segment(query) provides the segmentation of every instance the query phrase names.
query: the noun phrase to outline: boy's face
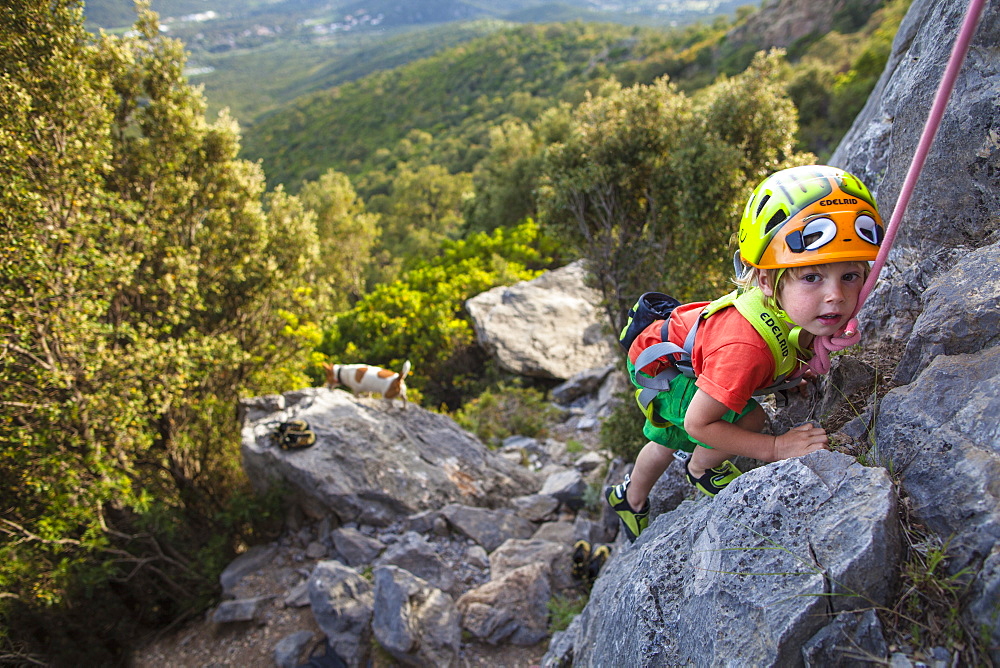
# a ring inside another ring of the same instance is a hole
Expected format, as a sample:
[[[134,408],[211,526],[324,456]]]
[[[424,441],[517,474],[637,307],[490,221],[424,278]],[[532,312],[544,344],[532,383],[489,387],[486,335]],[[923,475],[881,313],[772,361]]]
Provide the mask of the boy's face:
[[[776,301],[794,323],[815,336],[832,336],[844,330],[858,302],[858,298],[865,278],[857,262],[839,262],[787,269],[780,282],[780,287],[776,295],[766,275],[758,276],[761,288],[766,296],[776,296]]]

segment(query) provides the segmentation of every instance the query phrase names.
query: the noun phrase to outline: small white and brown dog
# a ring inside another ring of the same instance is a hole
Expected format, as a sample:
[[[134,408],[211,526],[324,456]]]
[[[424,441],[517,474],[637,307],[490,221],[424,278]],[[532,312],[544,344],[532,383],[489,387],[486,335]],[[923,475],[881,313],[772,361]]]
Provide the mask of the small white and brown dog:
[[[327,387],[331,389],[339,385],[345,386],[357,393],[379,393],[388,401],[398,397],[402,398],[404,410],[407,403],[405,379],[411,367],[410,360],[406,360],[399,373],[376,366],[360,364],[322,364],[326,374]]]

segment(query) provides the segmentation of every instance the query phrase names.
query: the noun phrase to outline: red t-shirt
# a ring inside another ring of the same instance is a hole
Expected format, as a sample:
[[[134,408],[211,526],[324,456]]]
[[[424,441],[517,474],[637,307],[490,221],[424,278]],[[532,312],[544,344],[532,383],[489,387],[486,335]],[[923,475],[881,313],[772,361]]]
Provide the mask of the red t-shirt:
[[[730,409],[737,412],[742,411],[754,392],[773,383],[776,363],[767,343],[748,320],[734,308],[725,308],[706,319],[700,324],[692,352],[692,366],[697,377],[696,386]],[[708,302],[698,302],[679,306],[673,312],[668,325],[668,337],[670,342],[682,347],[687,333]],[[629,350],[628,355],[633,362],[646,347],[660,341],[661,321],[655,321],[638,335]],[[646,366],[643,371],[653,377],[666,368],[667,362],[657,361]]]

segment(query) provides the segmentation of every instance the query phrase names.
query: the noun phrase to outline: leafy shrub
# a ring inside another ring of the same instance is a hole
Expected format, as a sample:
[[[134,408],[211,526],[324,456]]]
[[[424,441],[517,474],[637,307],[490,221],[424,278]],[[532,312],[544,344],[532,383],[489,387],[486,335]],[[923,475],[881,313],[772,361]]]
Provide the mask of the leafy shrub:
[[[336,362],[364,362],[395,369],[409,358],[413,369],[407,384],[423,393],[433,405],[459,406],[466,399],[460,387],[468,377],[484,373],[484,360],[474,343],[474,332],[464,305],[468,299],[491,288],[533,278],[552,264],[553,243],[540,234],[538,226],[530,219],[515,228],[498,228],[490,234],[477,233],[464,240],[446,242],[436,255],[407,272],[399,280],[378,286],[350,309],[337,315],[318,350]]]
[[[547,605],[550,614],[549,633],[566,630],[574,618],[582,612],[589,599],[587,595],[570,593],[557,595],[550,599]]]
[[[505,438],[514,435],[521,435],[531,437],[544,436],[546,425],[554,419],[558,411],[547,402],[543,393],[535,388],[526,388],[511,386],[501,383],[494,389],[484,391],[480,396],[466,403],[455,414],[454,418],[459,425],[476,435],[481,441],[493,447],[499,446]]]
[[[622,401],[602,424],[600,434],[601,445],[614,455],[629,461],[633,461],[647,440],[643,434],[642,429],[645,419],[634,400],[631,392],[626,392],[621,394]]]

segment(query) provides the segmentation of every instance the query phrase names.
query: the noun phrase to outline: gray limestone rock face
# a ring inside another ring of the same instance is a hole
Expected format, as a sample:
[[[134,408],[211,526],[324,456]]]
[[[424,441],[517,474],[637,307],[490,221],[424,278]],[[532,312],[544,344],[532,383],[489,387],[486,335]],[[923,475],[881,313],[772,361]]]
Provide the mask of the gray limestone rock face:
[[[560,269],[547,272],[535,279],[510,286],[498,287],[467,300],[466,308],[472,318],[478,342],[504,369],[520,375],[567,380],[579,373],[616,362],[619,352],[615,340],[605,329],[598,293],[585,285],[586,270],[582,262],[578,261]]]
[[[460,616],[452,598],[429,583],[396,566],[381,566],[374,570],[374,603],[373,632],[380,645],[404,666],[440,666],[444,668],[457,664],[461,640]]]
[[[540,483],[532,472],[503,460],[448,417],[411,405],[405,410],[389,407],[384,401],[357,397],[340,390],[312,388],[285,395],[287,409],[244,423],[242,431],[243,466],[256,490],[262,491],[279,481],[290,486],[298,502],[315,518],[334,514],[341,523],[354,522],[381,527],[421,511],[434,510],[453,502],[490,507],[505,505],[509,498],[537,491]],[[274,446],[271,435],[276,424],[292,417],[305,419],[317,436],[316,444],[306,449],[286,451]]]
[[[875,611],[870,609],[863,612],[843,612],[808,641],[801,649],[805,668],[850,668],[857,665],[867,657],[884,658],[888,653],[888,646],[884,637],[882,626]]]
[[[573,649],[574,666],[760,665],[801,666],[800,648],[838,612],[885,601],[892,587],[900,545],[895,492],[884,468],[865,468],[846,455],[823,451],[800,458],[779,462],[747,472],[714,498],[683,502],[676,510],[659,516],[634,544],[624,546],[605,567],[592,590]]]
[[[907,384],[938,355],[974,352],[1000,343],[1000,242],[976,250],[961,258],[952,269],[937,276],[921,297],[923,308],[915,323],[902,356],[894,374],[894,381]]]
[[[1000,539],[1000,420],[1000,345],[976,353],[938,357],[910,384],[893,390],[883,397],[875,431],[879,457],[899,476],[909,498],[912,512],[943,541],[947,539],[952,573],[967,567],[978,574],[973,583],[969,613],[975,628],[987,628],[995,645],[1000,645],[1000,575],[997,568]]]
[[[997,87],[1000,83],[1000,54],[995,47],[1000,37],[1000,11],[987,2],[967,56],[960,71],[934,143],[929,152],[878,286],[860,314],[866,342],[880,336],[903,342],[921,310],[921,295],[937,275],[949,271],[956,260],[970,251],[992,242],[1000,224],[1000,190],[995,177],[1000,167],[1000,108],[997,104]],[[866,104],[828,162],[860,177],[875,194],[882,217],[889,223],[969,2],[956,0],[914,0],[896,34],[887,66]]]

